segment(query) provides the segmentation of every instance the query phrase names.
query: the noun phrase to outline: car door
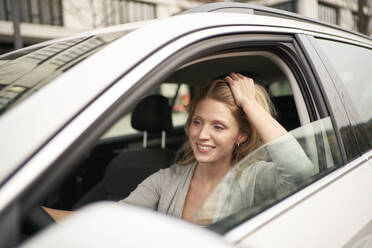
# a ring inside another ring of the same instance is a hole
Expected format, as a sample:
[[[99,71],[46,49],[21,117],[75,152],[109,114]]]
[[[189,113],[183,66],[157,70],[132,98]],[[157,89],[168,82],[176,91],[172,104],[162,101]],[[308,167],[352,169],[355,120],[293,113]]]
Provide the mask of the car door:
[[[368,72],[370,61],[370,48],[365,44],[346,44],[346,40],[341,41],[334,38],[320,35],[306,36],[299,34],[296,39],[306,56],[304,60],[314,73],[314,78],[308,83],[313,90],[318,86],[319,94],[313,94],[314,105],[319,108],[318,101],[322,98],[332,124],[326,133],[334,132],[334,137],[327,136],[329,146],[334,147],[333,138],[337,139],[340,158],[338,168],[329,173],[323,174],[309,185],[273,207],[257,216],[230,230],[226,235],[227,239],[235,241],[242,245],[268,247],[276,246],[291,247],[357,247],[370,243],[371,223],[372,216],[370,210],[372,206],[372,202],[368,197],[371,193],[371,172],[370,159],[371,155],[370,146],[370,111],[365,111],[364,104],[370,103],[371,95],[368,91],[370,83]],[[326,154],[334,154],[335,150],[326,150],[322,153],[324,158]],[[257,214],[254,210],[250,216]],[[326,165],[330,161],[325,159]]]

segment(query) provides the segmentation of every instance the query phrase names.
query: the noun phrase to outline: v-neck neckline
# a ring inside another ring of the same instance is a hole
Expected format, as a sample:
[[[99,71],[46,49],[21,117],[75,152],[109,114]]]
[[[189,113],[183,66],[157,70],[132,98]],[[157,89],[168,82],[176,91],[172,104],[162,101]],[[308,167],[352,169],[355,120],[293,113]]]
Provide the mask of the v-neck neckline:
[[[190,188],[191,181],[195,171],[196,165],[197,167],[197,162],[194,162],[191,166],[191,168],[185,173],[189,173],[188,174],[186,178],[186,182],[185,180],[183,187],[184,189],[182,192],[182,201],[180,201],[180,204],[182,204],[182,206],[179,214],[178,215],[179,218],[182,219],[183,212],[186,198]]]

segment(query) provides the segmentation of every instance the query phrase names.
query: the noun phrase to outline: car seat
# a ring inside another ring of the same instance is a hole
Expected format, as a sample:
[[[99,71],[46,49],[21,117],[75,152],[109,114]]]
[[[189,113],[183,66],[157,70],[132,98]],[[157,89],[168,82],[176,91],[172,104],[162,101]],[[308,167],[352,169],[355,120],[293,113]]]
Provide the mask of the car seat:
[[[132,113],[131,120],[131,124],[134,129],[144,132],[143,143],[143,148],[137,148],[125,149],[108,164],[104,172],[103,179],[87,193],[75,204],[74,209],[78,208],[89,203],[102,200],[111,200],[116,201],[124,198],[137,187],[137,185],[150,175],[163,168],[169,167],[173,162],[175,156],[175,152],[165,148],[165,140],[166,132],[172,131],[173,127],[172,122],[171,109],[167,99],[160,95],[151,95],[144,98],[135,108]],[[147,139],[148,133],[152,134],[161,133],[161,148],[147,148]]]

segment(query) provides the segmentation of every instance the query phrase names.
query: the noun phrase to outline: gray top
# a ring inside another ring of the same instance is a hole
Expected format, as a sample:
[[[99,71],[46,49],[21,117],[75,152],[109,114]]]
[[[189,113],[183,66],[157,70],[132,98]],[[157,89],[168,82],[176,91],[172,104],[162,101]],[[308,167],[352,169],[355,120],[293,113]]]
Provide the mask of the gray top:
[[[180,218],[182,214],[184,203],[186,197],[196,164],[197,163],[182,166],[175,164],[169,168],[160,170],[147,178],[126,198],[120,201],[156,210],[162,213]]]
[[[289,190],[300,181],[314,174],[314,167],[300,146],[291,134],[287,134],[261,147],[233,167],[217,187],[218,199],[211,197],[214,202],[215,207],[214,212],[214,221],[237,211],[242,208],[258,204],[263,201],[270,198],[275,197]],[[196,164],[193,164],[182,166],[175,164],[169,168],[160,170],[147,178],[126,198],[120,201],[153,209],[168,215],[181,218],[185,199]],[[261,160],[256,160],[258,156]]]

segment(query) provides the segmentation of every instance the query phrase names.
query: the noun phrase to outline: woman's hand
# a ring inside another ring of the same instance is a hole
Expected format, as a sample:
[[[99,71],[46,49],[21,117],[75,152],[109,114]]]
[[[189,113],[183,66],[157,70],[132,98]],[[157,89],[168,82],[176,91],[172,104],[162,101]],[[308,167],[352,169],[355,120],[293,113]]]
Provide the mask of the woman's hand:
[[[70,215],[75,212],[73,211],[61,210],[49,208],[47,207],[42,207],[44,211],[50,215],[56,222],[58,222],[63,219],[69,215]]]
[[[233,94],[236,104],[243,109],[252,126],[256,129],[264,143],[267,143],[287,133],[287,132],[271,115],[259,102],[256,98],[256,90],[255,85],[253,79],[244,76],[238,73],[233,72],[229,76],[225,77],[225,80],[229,85]]]
[[[232,91],[236,104],[240,107],[242,107],[242,104],[247,101],[254,102],[256,101],[255,96],[256,92],[254,83],[253,79],[244,76],[238,73],[236,73],[232,72],[229,76],[225,77],[225,80],[229,85]]]

